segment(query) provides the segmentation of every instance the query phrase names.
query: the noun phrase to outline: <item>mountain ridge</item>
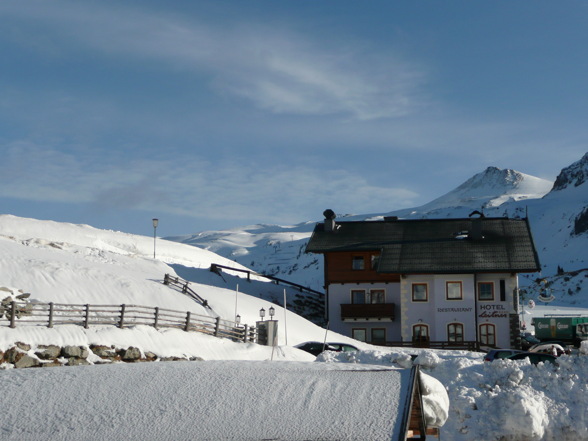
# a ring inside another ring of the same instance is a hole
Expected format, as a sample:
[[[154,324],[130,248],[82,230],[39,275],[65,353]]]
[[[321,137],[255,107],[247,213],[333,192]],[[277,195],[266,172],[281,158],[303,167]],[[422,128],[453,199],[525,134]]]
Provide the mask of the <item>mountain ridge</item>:
[[[522,285],[531,286],[538,280],[559,275],[563,272],[573,272],[573,286],[557,288],[563,292],[580,292],[588,297],[588,283],[584,284],[584,270],[587,266],[584,249],[588,249],[588,185],[585,180],[588,175],[588,153],[582,159],[561,170],[555,182],[532,176],[510,169],[502,169],[492,166],[476,174],[453,190],[422,206],[379,213],[353,215],[349,214],[339,215],[338,219],[346,221],[361,220],[378,220],[390,215],[405,219],[466,217],[474,210],[482,211],[486,216],[499,217],[529,218],[542,266],[541,274],[524,275],[521,281]],[[207,249],[244,265],[260,273],[280,277],[318,290],[322,290],[323,278],[322,260],[319,256],[304,254],[304,248],[315,224],[321,221],[309,221],[287,226],[256,225],[184,236],[169,237],[168,239]],[[577,294],[574,299],[567,299],[568,303],[576,304]]]

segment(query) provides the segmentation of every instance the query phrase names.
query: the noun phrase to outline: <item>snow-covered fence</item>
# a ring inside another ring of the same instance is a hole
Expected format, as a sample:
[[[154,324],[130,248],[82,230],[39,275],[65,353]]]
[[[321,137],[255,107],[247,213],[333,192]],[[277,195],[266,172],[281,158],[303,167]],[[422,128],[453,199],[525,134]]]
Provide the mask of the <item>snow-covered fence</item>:
[[[24,325],[46,326],[50,328],[59,325],[76,325],[86,327],[98,325],[110,325],[122,328],[130,326],[143,325],[152,326],[156,328],[174,328],[181,329],[187,332],[195,331],[223,338],[228,338],[245,342],[257,340],[257,332],[256,328],[215,317],[198,314],[188,311],[179,311],[162,308],[128,304],[114,305],[68,304],[51,303],[36,303],[11,301],[3,311],[6,321],[0,319],[0,326],[8,326],[12,328]],[[26,314],[21,313],[26,310]]]

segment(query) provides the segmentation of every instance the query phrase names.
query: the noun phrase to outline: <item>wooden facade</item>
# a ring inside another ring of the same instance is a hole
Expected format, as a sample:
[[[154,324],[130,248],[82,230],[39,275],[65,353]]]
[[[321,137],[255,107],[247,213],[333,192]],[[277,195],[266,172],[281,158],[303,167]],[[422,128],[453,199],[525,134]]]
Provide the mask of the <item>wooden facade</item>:
[[[378,259],[380,254],[379,250],[375,249],[371,251],[339,252],[324,253],[325,265],[325,280],[327,285],[332,283],[383,282],[400,282],[400,274],[382,274],[377,272],[374,263]],[[361,258],[363,262],[363,269],[354,269],[354,259],[359,259]]]

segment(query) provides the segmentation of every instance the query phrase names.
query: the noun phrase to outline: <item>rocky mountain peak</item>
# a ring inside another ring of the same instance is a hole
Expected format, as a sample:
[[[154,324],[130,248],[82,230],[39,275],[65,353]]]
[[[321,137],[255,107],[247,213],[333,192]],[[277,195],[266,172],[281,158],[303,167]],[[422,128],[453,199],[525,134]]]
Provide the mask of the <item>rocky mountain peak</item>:
[[[562,169],[555,182],[552,191],[558,191],[570,187],[578,187],[588,180],[588,153],[586,153],[580,160],[563,169]]]

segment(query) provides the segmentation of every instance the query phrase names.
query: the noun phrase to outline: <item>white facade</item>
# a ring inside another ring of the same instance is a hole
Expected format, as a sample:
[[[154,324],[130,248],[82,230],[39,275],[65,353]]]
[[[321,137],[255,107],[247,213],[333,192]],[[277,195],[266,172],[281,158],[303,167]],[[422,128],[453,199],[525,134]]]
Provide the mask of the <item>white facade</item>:
[[[402,277],[400,283],[356,283],[332,284],[328,286],[328,319],[331,330],[360,339],[365,335],[365,341],[381,344],[382,334],[386,342],[403,341],[412,341],[415,334],[423,333],[430,341],[477,341],[484,345],[503,347],[511,347],[511,329],[510,316],[517,313],[518,303],[514,296],[518,285],[516,274],[509,274],[407,275]],[[392,303],[396,306],[394,320],[373,318],[341,319],[341,304],[354,304],[352,291],[362,291],[367,292],[383,290],[385,294],[384,303]]]

